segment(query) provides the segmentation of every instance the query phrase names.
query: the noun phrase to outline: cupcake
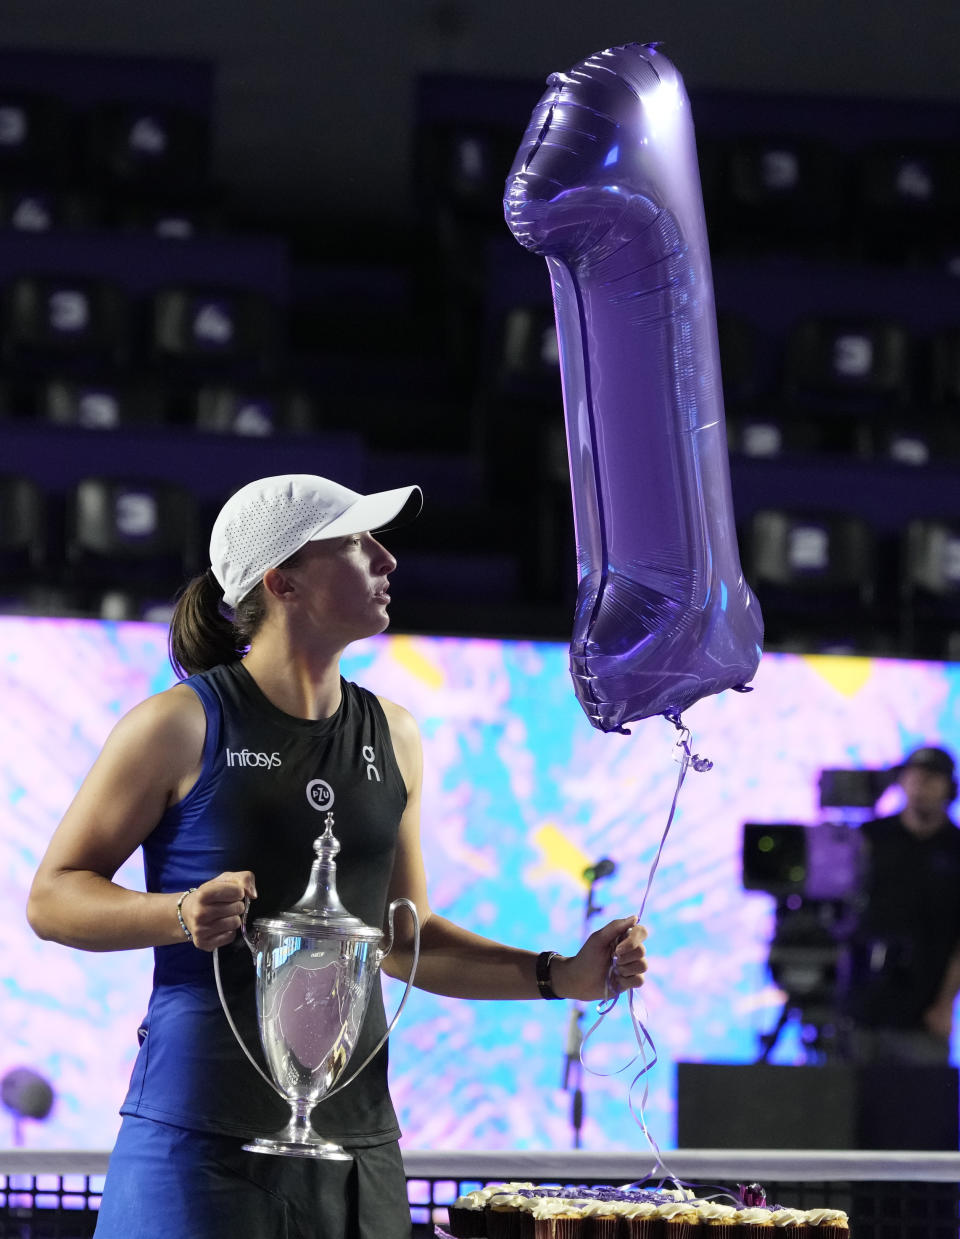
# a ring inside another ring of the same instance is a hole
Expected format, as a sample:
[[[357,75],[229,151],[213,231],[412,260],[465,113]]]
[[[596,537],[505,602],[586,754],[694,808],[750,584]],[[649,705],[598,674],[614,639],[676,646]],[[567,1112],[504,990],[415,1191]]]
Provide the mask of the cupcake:
[[[774,1228],[780,1231],[786,1239],[807,1239],[809,1232],[807,1226],[807,1216],[805,1211],[797,1209],[778,1206],[772,1210],[771,1217]]]
[[[486,1227],[484,1213],[485,1206],[492,1195],[532,1187],[530,1182],[517,1183],[494,1183],[469,1193],[462,1195],[448,1207],[449,1227],[451,1235],[456,1239],[486,1239]]]
[[[486,1232],[488,1239],[584,1239],[586,1234],[582,1212],[583,1207],[597,1202],[586,1199],[551,1193],[543,1196],[535,1189],[530,1191],[494,1194],[487,1202],[485,1209]]]
[[[459,1196],[448,1208],[448,1228],[454,1239],[485,1239],[486,1233],[484,1217],[484,1208],[486,1197],[482,1189]]]
[[[702,1234],[697,1208],[697,1202],[691,1199],[681,1199],[662,1204],[658,1208],[658,1214],[663,1224],[662,1239],[691,1239]]]
[[[524,1212],[528,1211],[533,1219],[533,1239],[584,1239],[584,1224],[582,1208],[587,1202],[582,1200],[559,1197],[535,1197],[529,1199]]]
[[[736,1207],[709,1200],[702,1200],[697,1202],[697,1213],[703,1230],[724,1230],[729,1234],[740,1232],[736,1229],[739,1225]],[[719,1235],[715,1239],[722,1239]]]
[[[660,1216],[658,1205],[652,1201],[637,1198],[621,1201],[616,1206],[618,1215],[622,1224],[619,1234],[625,1239],[662,1239],[664,1224]]]
[[[848,1217],[846,1213],[840,1210],[825,1208],[808,1209],[805,1215],[809,1235],[818,1239],[849,1239],[850,1230]]]
[[[766,1207],[750,1206],[736,1210],[735,1220],[740,1227],[739,1236],[743,1239],[774,1239],[770,1232],[773,1228],[772,1215],[773,1211]]]
[[[617,1239],[619,1232],[618,1214],[616,1208],[618,1202],[612,1198],[612,1194],[604,1193],[604,1197],[581,1202],[581,1214],[585,1222],[584,1233],[590,1239]]]
[[[557,1198],[541,1197],[522,1195],[517,1191],[505,1190],[491,1195],[487,1201],[484,1210],[484,1215],[487,1239],[533,1239],[535,1228],[531,1210],[538,1201]]]

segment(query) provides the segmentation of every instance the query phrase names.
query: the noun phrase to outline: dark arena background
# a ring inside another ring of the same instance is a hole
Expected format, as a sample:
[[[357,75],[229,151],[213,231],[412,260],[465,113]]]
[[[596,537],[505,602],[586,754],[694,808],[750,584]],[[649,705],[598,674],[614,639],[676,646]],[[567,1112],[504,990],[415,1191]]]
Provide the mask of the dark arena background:
[[[47,840],[111,726],[136,701],[171,684],[165,627],[178,584],[205,566],[211,519],[236,487],[265,474],[319,472],[363,492],[419,482],[425,517],[388,540],[398,559],[389,635],[353,647],[346,673],[409,706],[422,726],[428,765],[423,836],[434,907],[495,938],[571,952],[594,914],[636,910],[665,826],[676,781],[673,731],[662,718],[637,723],[632,740],[595,733],[578,710],[566,667],[577,574],[554,311],[544,261],[519,247],[503,222],[503,182],[547,75],[614,44],[657,41],[682,74],[691,101],[713,272],[735,517],[744,571],[762,606],[767,640],[754,694],[708,697],[685,719],[714,770],[688,776],[648,901],[651,971],[642,1013],[659,1058],[643,1085],[630,1089],[635,1038],[622,1002],[570,1072],[571,1004],[463,1004],[415,992],[391,1043],[391,1068],[417,1233],[430,1235],[459,1191],[499,1178],[588,1183],[644,1181],[660,1148],[667,1171],[692,1184],[763,1183],[772,1200],[847,1209],[855,1239],[954,1239],[959,1229],[956,1068],[867,1071],[848,1062],[836,1027],[845,963],[844,915],[858,894],[844,846],[861,820],[900,803],[884,777],[910,748],[928,742],[960,754],[960,14],[954,0],[671,4],[409,0],[343,4],[4,0],[0,33],[0,882],[5,907],[0,1017],[0,1239],[90,1236],[151,976],[148,956],[89,957],[34,939],[22,916],[28,885]],[[832,888],[816,891],[767,859],[811,843],[830,838]],[[613,864],[593,886],[585,875],[602,858]],[[123,879],[142,881],[138,856]]]

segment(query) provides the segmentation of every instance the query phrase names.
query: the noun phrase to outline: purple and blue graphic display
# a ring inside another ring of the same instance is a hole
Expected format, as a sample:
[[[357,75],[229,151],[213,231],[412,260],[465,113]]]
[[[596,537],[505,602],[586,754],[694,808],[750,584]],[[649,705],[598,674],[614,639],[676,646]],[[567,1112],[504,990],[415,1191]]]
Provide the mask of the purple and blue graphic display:
[[[423,840],[433,909],[489,937],[525,947],[573,953],[584,935],[588,866],[609,857],[617,869],[593,888],[604,913],[589,918],[590,928],[638,909],[668,816],[679,772],[676,730],[661,717],[633,725],[633,735],[602,734],[588,724],[570,686],[566,645],[385,635],[351,647],[344,674],[409,708],[422,726],[425,750]],[[725,693],[696,702],[685,717],[694,750],[713,761],[710,772],[688,772],[646,907],[651,964],[641,1015],[659,1051],[644,1112],[651,1135],[664,1150],[674,1146],[674,1063],[678,1060],[753,1061],[760,1036],[774,1025],[783,999],[766,973],[773,897],[741,889],[742,823],[822,821],[817,788],[821,768],[891,767],[910,747],[929,740],[960,752],[960,665],[767,654],[749,695]],[[0,618],[0,824],[3,972],[0,1011],[0,1074],[28,1065],[51,1080],[57,1096],[48,1120],[22,1124],[24,1143],[35,1148],[109,1148],[114,1138],[150,984],[151,952],[86,954],[34,938],[23,915],[28,885],[47,841],[113,724],[138,701],[173,684],[162,625]],[[571,1097],[562,1087],[571,1003],[470,1003],[413,992],[391,1042],[391,1082],[407,1148],[571,1148]],[[585,1045],[583,1148],[647,1151],[627,1099],[636,1045],[624,998]],[[788,1033],[777,1043],[773,1061],[793,1061],[800,1043]],[[139,853],[118,873],[118,881],[143,887]],[[13,1119],[1,1113],[0,1145],[14,1143]],[[388,1011],[400,1000],[401,986],[386,981]],[[891,788],[880,807],[893,810],[898,792]]]

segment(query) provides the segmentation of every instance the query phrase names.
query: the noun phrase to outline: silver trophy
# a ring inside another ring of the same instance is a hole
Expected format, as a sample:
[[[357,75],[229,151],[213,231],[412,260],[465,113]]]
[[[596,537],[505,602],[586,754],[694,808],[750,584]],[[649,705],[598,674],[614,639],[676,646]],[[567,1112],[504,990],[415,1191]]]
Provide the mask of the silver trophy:
[[[245,916],[241,932],[256,964],[256,996],[260,1036],[270,1075],[263,1072],[245,1044],[229,1012],[220,977],[218,952],[214,951],[214,969],[219,997],[229,1024],[243,1052],[262,1078],[291,1106],[291,1117],[286,1127],[270,1138],[256,1138],[242,1147],[252,1152],[350,1161],[351,1157],[340,1145],[317,1134],[309,1121],[314,1105],[344,1088],[373,1059],[393,1030],[409,995],[418,962],[420,929],[416,908],[409,899],[396,899],[389,905],[387,943],[381,930],[364,924],[345,909],[337,893],[335,859],[341,847],[332,832],[334,814],[327,812],[324,833],[313,843],[316,856],[304,896],[289,911],[255,921],[249,934]],[[356,1043],[380,965],[394,945],[394,912],[399,905],[408,908],[414,920],[414,950],[411,970],[402,999],[383,1037],[348,1079],[341,1080]]]

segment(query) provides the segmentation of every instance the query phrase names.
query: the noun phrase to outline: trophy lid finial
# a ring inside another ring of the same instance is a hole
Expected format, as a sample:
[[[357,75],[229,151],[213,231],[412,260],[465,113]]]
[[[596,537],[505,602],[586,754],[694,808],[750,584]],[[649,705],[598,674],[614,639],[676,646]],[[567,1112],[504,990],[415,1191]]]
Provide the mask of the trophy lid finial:
[[[321,932],[346,937],[375,939],[381,936],[381,930],[367,926],[344,907],[338,895],[335,858],[342,847],[333,832],[334,814],[329,810],[324,817],[324,830],[314,841],[313,847],[316,858],[313,863],[308,884],[301,898],[289,909],[263,922],[272,928],[300,934]]]
[[[316,858],[312,865],[308,884],[301,898],[287,910],[256,921],[255,927],[274,933],[378,941],[382,936],[382,930],[365,924],[346,909],[338,896],[335,858],[342,847],[333,832],[334,816],[329,810],[324,817],[324,831],[314,840],[313,847]]]

